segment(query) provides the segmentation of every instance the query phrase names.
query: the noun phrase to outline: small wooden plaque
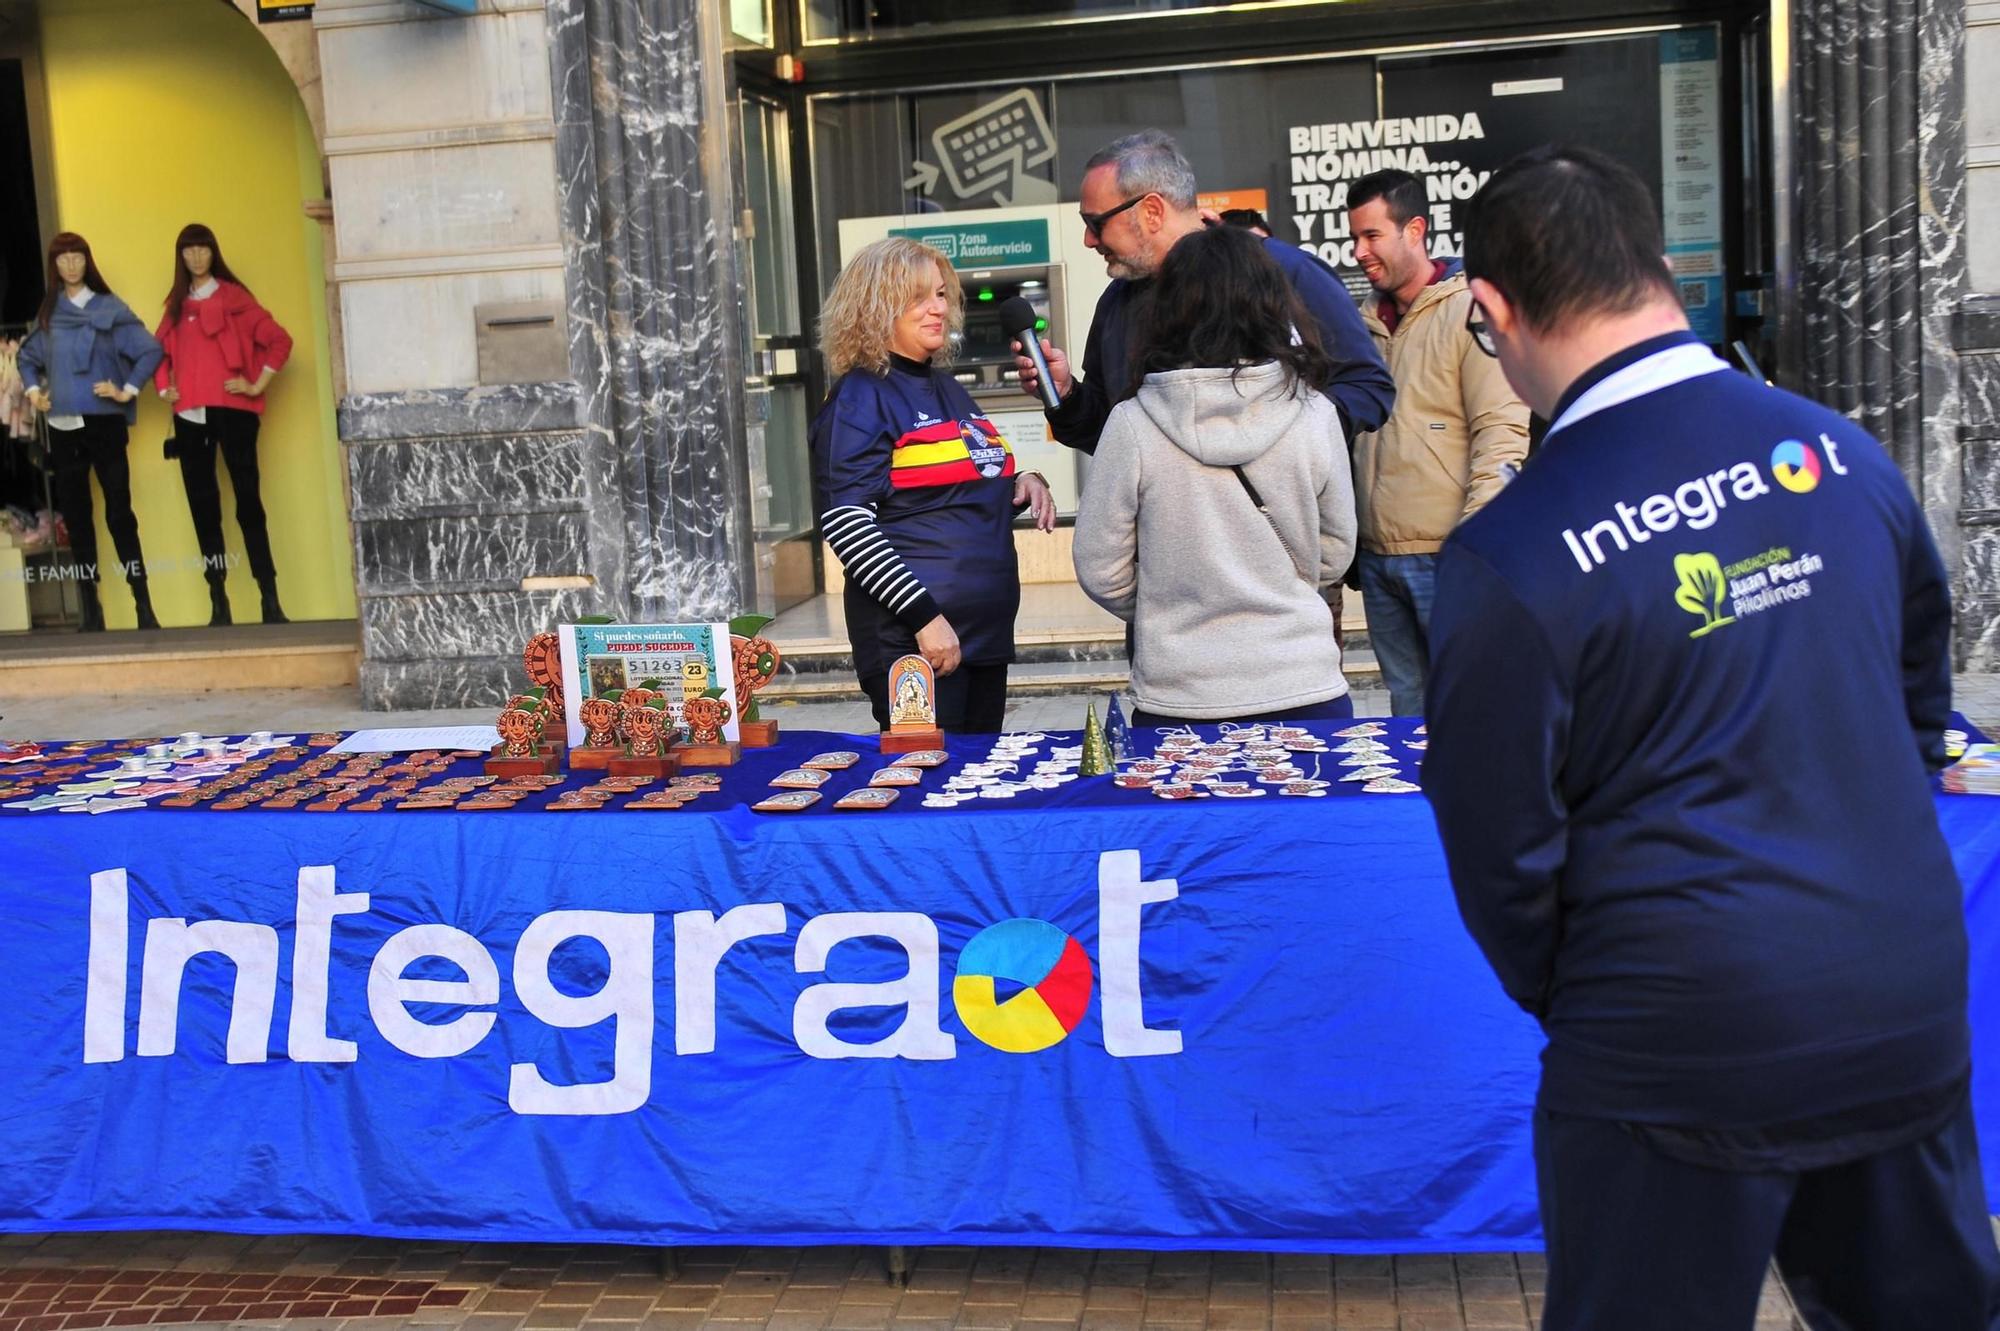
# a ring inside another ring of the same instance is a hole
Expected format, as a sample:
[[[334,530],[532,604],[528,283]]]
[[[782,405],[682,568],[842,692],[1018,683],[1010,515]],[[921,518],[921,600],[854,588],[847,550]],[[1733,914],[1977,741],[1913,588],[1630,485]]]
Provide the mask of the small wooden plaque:
[[[921,730],[887,730],[880,734],[880,750],[884,753],[904,753],[943,748],[945,739],[942,729],[932,728]]]
[[[483,769],[487,774],[502,777],[545,775],[557,775],[561,770],[562,762],[559,755],[544,746],[534,757],[510,757],[505,755],[504,746],[494,748],[484,762]]]
[[[758,748],[771,747],[777,743],[779,731],[779,722],[775,720],[761,720],[757,721],[739,721],[740,746],[744,748]]]
[[[663,778],[677,775],[686,758],[684,747],[676,745],[669,755],[648,757],[614,754],[608,757],[603,770],[613,777],[642,777]]]
[[[741,745],[739,741],[729,741],[719,744],[678,744],[675,749],[683,767],[700,767],[731,766],[739,761],[741,754]]]

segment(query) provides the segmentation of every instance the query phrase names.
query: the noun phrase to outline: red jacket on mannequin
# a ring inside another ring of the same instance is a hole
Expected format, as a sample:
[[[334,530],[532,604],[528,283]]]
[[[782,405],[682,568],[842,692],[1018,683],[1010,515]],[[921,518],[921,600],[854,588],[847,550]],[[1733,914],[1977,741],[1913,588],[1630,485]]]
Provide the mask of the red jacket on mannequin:
[[[292,339],[280,324],[238,283],[218,280],[216,290],[204,299],[187,298],[178,321],[163,320],[155,334],[166,354],[154,378],[157,389],[178,388],[177,412],[199,407],[226,407],[262,415],[265,397],[229,393],[223,384],[232,377],[255,381],[265,368],[282,370],[292,351]]]

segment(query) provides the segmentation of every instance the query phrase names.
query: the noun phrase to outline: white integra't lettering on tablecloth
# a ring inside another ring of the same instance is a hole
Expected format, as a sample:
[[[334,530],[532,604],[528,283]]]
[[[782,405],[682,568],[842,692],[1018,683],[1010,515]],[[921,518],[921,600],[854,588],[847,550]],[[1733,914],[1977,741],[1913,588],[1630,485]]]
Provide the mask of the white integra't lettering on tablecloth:
[[[602,1082],[555,1084],[531,1061],[509,1066],[508,1106],[519,1114],[606,1115],[637,1111],[652,1094],[655,914],[571,909],[545,912],[531,920],[513,947],[512,982],[523,1009],[550,1028],[576,1029],[615,1021],[611,1078]],[[886,1058],[941,1060],[957,1057],[957,1039],[940,1025],[940,941],[934,919],[912,911],[830,912],[804,920],[794,949],[793,968],[799,974],[823,973],[834,945],[852,938],[893,940],[909,959],[905,975],[889,982],[812,984],[799,993],[793,1012],[793,1035],[801,1053],[815,1059]],[[486,1039],[498,1022],[502,980],[492,952],[477,936],[444,923],[408,926],[390,937],[370,960],[365,999],[375,1029],[391,1047],[414,1058],[443,1059],[465,1055]],[[196,955],[218,953],[234,964],[224,1056],[229,1064],[263,1063],[269,1057],[281,948],[279,928],[256,922],[157,917],[144,919],[136,1054],[160,1058],[176,1053],[184,973]],[[1098,861],[1102,1036],[1106,1053],[1121,1058],[1179,1054],[1183,1034],[1146,1026],[1140,974],[1141,908],[1177,898],[1177,880],[1143,881],[1137,850],[1103,852]],[[299,868],[285,1057],[296,1063],[353,1063],[359,1046],[327,1030],[333,931],[338,918],[368,912],[370,894],[338,892],[333,865]],[[674,1053],[699,1056],[716,1050],[716,972],[728,950],[747,939],[788,933],[787,907],[771,902],[741,905],[717,915],[705,909],[674,912]],[[83,1063],[114,1063],[125,1058],[132,922],[126,868],[92,873]],[[557,948],[578,937],[597,941],[606,956],[603,985],[592,994],[566,994],[556,986],[550,965]],[[873,1043],[850,1041],[833,1032],[834,1015],[855,1008],[902,1008],[897,1029]],[[410,976],[417,961],[441,957],[463,972],[461,980]],[[443,1004],[465,1009],[445,1019],[427,1022],[410,1012],[411,1004]]]

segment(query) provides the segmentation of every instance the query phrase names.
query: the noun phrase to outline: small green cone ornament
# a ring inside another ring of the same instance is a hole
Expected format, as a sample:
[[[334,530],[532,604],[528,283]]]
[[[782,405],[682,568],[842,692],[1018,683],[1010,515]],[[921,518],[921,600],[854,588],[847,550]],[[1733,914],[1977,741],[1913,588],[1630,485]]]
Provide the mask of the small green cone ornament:
[[[1093,702],[1089,706],[1080,759],[1079,774],[1086,777],[1108,775],[1113,769],[1113,759]]]

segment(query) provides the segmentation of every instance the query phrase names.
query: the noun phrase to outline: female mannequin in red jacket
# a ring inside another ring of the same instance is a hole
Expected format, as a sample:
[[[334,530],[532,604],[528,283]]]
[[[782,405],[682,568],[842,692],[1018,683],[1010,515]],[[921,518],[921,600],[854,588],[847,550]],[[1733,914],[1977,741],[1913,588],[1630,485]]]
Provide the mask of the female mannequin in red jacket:
[[[261,593],[261,613],[264,623],[287,622],[277,597],[275,572],[259,490],[257,443],[266,390],[291,353],[292,339],[231,272],[211,229],[198,223],[184,227],[175,241],[175,276],[157,336],[166,354],[154,378],[161,396],[174,410],[174,443],[210,590],[213,626],[232,622],[225,586],[227,572],[216,465],[218,448],[230,475],[248,562]]]

